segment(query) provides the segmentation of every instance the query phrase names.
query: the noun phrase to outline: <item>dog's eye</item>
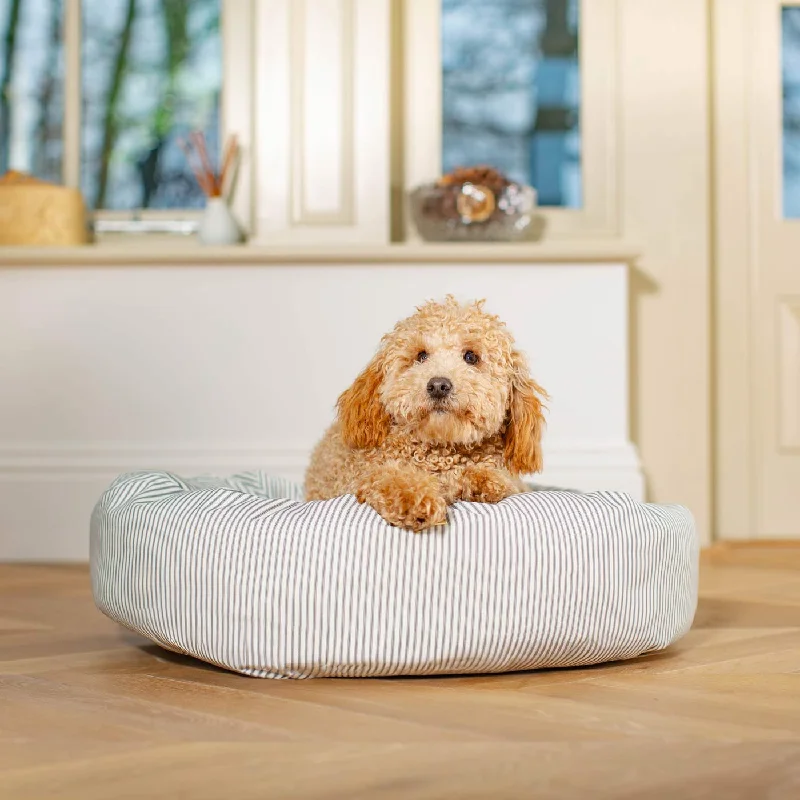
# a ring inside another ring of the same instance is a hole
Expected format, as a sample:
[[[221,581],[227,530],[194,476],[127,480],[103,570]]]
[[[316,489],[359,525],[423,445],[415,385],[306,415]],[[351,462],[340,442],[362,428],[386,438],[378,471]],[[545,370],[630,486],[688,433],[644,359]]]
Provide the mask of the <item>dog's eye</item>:
[[[466,363],[473,365],[477,364],[479,360],[478,355],[474,352],[470,350],[465,352],[463,357]]]
[[[426,351],[422,350],[417,355],[416,360],[421,363],[427,360],[429,356],[429,355]]]

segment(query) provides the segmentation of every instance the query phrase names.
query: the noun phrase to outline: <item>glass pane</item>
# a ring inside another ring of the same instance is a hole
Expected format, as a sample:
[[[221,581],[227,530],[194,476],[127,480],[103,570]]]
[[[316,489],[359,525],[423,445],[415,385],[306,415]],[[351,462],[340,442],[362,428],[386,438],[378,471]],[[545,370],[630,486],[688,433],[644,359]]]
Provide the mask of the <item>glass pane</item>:
[[[578,47],[579,0],[442,0],[443,116],[443,171],[459,166],[490,164],[514,180],[536,186],[540,205],[578,207],[582,205],[579,60]]]
[[[45,180],[61,182],[63,93],[62,0],[0,0],[0,175],[11,169],[27,172]]]
[[[782,75],[783,107],[783,210],[785,218],[800,218],[800,7],[783,7],[782,12]]]
[[[81,183],[88,203],[96,208],[119,210],[143,208],[161,209],[201,207],[205,201],[178,142],[193,130],[203,130],[211,159],[216,159],[219,148],[219,115],[222,74],[220,27],[220,0],[83,0],[82,67],[82,148]]]

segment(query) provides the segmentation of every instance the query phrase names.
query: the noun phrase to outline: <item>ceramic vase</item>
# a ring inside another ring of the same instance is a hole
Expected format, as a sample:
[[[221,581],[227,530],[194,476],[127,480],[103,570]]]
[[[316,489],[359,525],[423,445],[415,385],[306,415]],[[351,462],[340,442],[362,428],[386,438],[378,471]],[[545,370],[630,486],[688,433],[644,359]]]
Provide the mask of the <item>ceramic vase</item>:
[[[221,197],[209,197],[198,227],[198,240],[205,245],[228,245],[237,244],[242,241],[242,230],[235,219],[227,201]]]

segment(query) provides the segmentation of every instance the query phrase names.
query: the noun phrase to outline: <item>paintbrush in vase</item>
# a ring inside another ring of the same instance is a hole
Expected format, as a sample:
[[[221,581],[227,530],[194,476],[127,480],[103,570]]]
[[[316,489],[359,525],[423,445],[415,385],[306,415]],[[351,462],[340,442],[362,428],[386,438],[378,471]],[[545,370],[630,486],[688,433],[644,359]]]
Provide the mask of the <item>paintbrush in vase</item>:
[[[207,199],[205,211],[201,220],[198,235],[200,241],[206,244],[224,245],[237,243],[242,240],[242,233],[228,206],[228,200],[232,191],[233,179],[239,155],[238,140],[234,134],[226,141],[219,167],[215,169],[210,158],[204,135],[200,132],[194,132],[189,135],[189,141],[180,140],[179,144],[183,150],[200,187]]]
[[[189,134],[189,140],[179,139],[178,143],[183,151],[201,189],[207,198],[223,197],[228,198],[232,188],[232,180],[239,154],[239,146],[235,133],[229,137],[225,145],[219,167],[215,169],[210,158],[204,134],[198,130]]]

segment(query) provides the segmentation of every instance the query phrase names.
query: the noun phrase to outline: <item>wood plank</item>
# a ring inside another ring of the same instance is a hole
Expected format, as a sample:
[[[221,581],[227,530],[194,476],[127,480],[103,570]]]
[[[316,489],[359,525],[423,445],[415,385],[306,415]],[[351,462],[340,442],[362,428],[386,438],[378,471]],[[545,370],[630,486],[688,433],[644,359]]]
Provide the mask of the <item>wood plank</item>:
[[[363,680],[270,681],[245,678],[166,651],[121,629],[94,609],[86,567],[0,565],[0,798],[139,798],[145,796],[325,798],[625,797],[738,798],[800,796],[800,544],[775,546],[716,547],[702,555],[700,604],[693,629],[673,648],[635,660],[589,668],[494,675]]]

